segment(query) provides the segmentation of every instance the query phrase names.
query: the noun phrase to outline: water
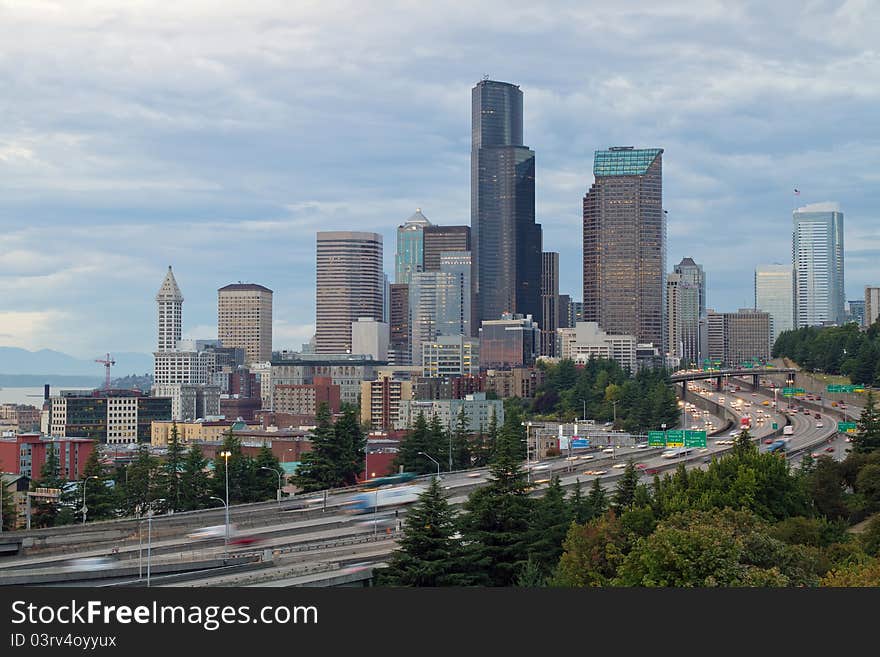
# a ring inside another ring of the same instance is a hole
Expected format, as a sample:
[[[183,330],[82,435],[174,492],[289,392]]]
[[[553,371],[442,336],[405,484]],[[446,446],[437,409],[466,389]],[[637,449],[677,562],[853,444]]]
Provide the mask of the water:
[[[43,397],[43,386],[37,387],[20,387],[0,388],[0,404],[5,403],[24,404],[38,407],[42,407]]]

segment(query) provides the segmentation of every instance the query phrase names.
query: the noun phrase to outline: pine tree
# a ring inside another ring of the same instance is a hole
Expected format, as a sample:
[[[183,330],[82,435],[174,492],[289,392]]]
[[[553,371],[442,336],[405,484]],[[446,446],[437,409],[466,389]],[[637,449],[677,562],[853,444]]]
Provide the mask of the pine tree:
[[[46,488],[61,489],[66,482],[61,476],[57,442],[47,443],[47,457],[41,469],[39,480],[31,480],[31,492],[39,488]],[[31,526],[38,528],[49,527],[55,525],[57,516],[61,510],[58,501],[53,501],[49,499],[31,498],[32,507],[31,516]]]
[[[604,514],[608,507],[607,495],[600,483],[600,479],[598,476],[593,482],[587,500],[594,517]]]
[[[451,438],[444,429],[438,415],[433,414],[429,426],[428,448],[424,451],[439,462],[442,470],[445,463],[447,471],[448,465],[451,455]],[[432,467],[436,467],[435,464],[428,459]]]
[[[635,501],[639,476],[631,460],[627,465],[622,476],[618,481],[615,491],[614,504],[618,515],[632,507]]]
[[[404,438],[399,445],[399,450],[395,462],[397,466],[402,467],[404,471],[425,474],[436,471],[434,464],[423,456],[419,452],[430,452],[430,431],[424,414],[419,412],[412,429]]]
[[[138,447],[134,460],[117,474],[116,482],[117,496],[117,504],[124,515],[143,515],[152,501],[164,497],[165,489],[161,485],[161,477],[162,469],[159,459],[151,455],[148,448],[144,443]]]
[[[253,488],[254,472],[254,464],[252,459],[243,453],[240,438],[234,435],[231,428],[225,435],[221,448],[214,457],[214,476],[212,482],[213,494],[225,500],[227,480],[226,475],[226,469],[228,461],[228,496],[229,504],[247,502],[251,501],[251,492]],[[230,452],[230,457],[221,456],[222,452]]]
[[[166,498],[166,506],[174,510],[181,510],[181,492],[180,475],[185,457],[185,450],[179,439],[179,431],[175,421],[171,428],[166,457],[162,470],[164,489],[162,497]]]
[[[340,476],[338,465],[342,459],[342,450],[337,441],[329,410],[327,403],[320,403],[316,417],[316,427],[312,433],[311,441],[312,449],[301,456],[301,462],[293,477],[293,483],[305,492],[311,492],[340,486],[344,485],[344,479]]]
[[[452,449],[453,469],[456,470],[466,469],[472,467],[468,427],[468,419],[463,406],[459,413],[454,430],[452,433]]]
[[[283,487],[285,480],[284,474],[281,469],[280,461],[266,444],[262,445],[254,463],[256,484],[251,497],[252,501],[263,501],[276,499],[279,486],[278,472],[281,474],[281,487]]]
[[[14,497],[15,493],[13,488],[7,488],[6,483],[2,477],[2,473],[0,473],[0,503],[0,509],[2,509],[2,531],[14,531],[17,520],[17,511]]]
[[[198,444],[193,444],[186,454],[180,478],[181,498],[180,502],[181,510],[194,510],[207,507],[211,491],[211,482],[206,470],[208,462]]]
[[[334,433],[339,452],[339,457],[335,464],[336,468],[336,476],[343,486],[356,484],[358,475],[365,467],[366,436],[360,424],[357,410],[353,405],[345,404],[341,410],[341,415],[334,425]]]
[[[78,507],[75,514],[78,521],[82,522],[83,510],[83,499],[87,510],[85,519],[95,521],[111,518],[116,515],[117,506],[113,489],[108,485],[110,478],[106,466],[99,461],[98,449],[93,449],[84,465],[82,478],[77,488],[77,497]],[[83,492],[85,487],[85,499]]]
[[[557,564],[562,552],[562,546],[572,518],[558,475],[554,475],[543,497],[535,501],[530,520],[529,555],[535,566],[544,576],[549,576]]]
[[[865,405],[857,425],[857,432],[853,438],[853,451],[857,453],[868,453],[880,449],[880,412],[876,407],[875,400],[871,391],[869,391],[867,397]]]
[[[574,490],[568,502],[568,513],[572,521],[582,524],[589,520],[595,516],[590,505],[588,498],[584,495],[580,480],[580,478],[577,478]]]
[[[459,572],[460,568],[461,547],[459,541],[453,537],[456,532],[453,513],[443,495],[439,481],[433,477],[429,486],[419,497],[418,501],[406,515],[398,549],[392,553],[387,568],[378,572],[377,585],[437,587],[461,584],[467,581]]]

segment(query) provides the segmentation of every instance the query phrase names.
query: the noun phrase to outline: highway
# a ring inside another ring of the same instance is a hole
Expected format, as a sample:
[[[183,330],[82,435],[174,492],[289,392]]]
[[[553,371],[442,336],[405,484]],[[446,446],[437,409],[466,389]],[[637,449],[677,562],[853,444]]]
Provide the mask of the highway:
[[[218,585],[254,586],[289,585],[312,580],[318,574],[382,561],[395,546],[396,528],[405,515],[405,509],[356,516],[344,512],[354,492],[344,491],[322,495],[302,495],[279,505],[265,504],[242,510],[231,506],[232,520],[258,542],[249,546],[230,546],[230,558],[226,558],[223,538],[197,541],[185,537],[197,522],[163,529],[162,522],[179,522],[181,514],[153,518],[154,539],[151,544],[152,586],[195,586]],[[129,540],[113,555],[109,547],[120,542],[95,540],[90,546],[61,553],[10,558],[0,561],[0,585],[13,583],[14,576],[25,575],[37,585],[143,585],[146,560],[146,531],[144,527],[142,544]],[[612,455],[596,450],[550,459],[531,465],[532,495],[542,495],[551,476],[557,473],[567,489],[579,482],[586,490],[597,477],[605,488],[611,490],[627,462],[632,461],[642,470],[672,471],[680,460],[661,459],[662,448],[616,447]],[[761,424],[754,423],[752,431],[762,450],[766,439],[773,434],[772,422],[785,426],[785,414],[760,404],[769,397],[747,391],[718,393],[694,382],[688,396],[698,395],[722,406],[736,420],[746,411],[756,417],[759,409],[770,416]],[[815,417],[792,412],[793,434],[788,451],[810,446],[807,452],[824,453],[826,445],[835,449],[827,454],[843,459],[846,442],[836,434],[836,419],[824,414],[819,428]],[[441,481],[451,504],[463,504],[471,490],[488,482],[489,472],[485,469],[444,474]],[[713,456],[731,449],[729,430],[708,440],[706,450],[696,449],[683,460],[687,468],[702,467]],[[117,560],[110,569],[69,573],[69,559],[108,556]],[[688,428],[709,420],[719,427],[727,425],[726,419],[689,413]],[[214,512],[201,526],[223,523]],[[188,568],[190,572],[167,573],[170,568]],[[653,474],[642,473],[642,481],[651,481]],[[799,464],[801,454],[792,461]]]

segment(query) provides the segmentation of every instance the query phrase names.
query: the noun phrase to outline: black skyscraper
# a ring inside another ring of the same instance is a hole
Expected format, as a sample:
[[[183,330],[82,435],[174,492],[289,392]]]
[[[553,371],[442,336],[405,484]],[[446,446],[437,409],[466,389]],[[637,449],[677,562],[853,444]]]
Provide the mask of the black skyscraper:
[[[523,121],[522,94],[518,86],[484,79],[472,91],[471,217],[474,299],[479,320],[497,320],[505,312],[530,315],[541,325],[541,301],[542,237],[540,225],[535,223],[535,153],[522,144]]]

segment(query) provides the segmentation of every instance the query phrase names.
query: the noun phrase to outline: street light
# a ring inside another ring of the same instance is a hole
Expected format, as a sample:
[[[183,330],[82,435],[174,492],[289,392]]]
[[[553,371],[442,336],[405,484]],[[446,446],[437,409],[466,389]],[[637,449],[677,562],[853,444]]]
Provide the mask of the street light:
[[[147,518],[148,516],[148,535],[147,558],[147,587],[150,587],[151,569],[151,530],[153,511],[152,503],[159,502],[164,502],[166,498],[158,498],[160,499],[153,500],[148,503]]]
[[[271,467],[261,466],[260,469],[263,470],[268,470],[272,471],[276,473],[278,477],[277,500],[279,506],[280,506],[282,490],[282,482],[281,484],[282,477],[281,472]]]
[[[220,501],[224,506],[226,510],[226,529],[225,533],[224,546],[225,554],[228,558],[228,544],[229,534],[228,509],[228,505],[223,499],[216,496],[211,496],[208,498]]]
[[[86,522],[87,511],[88,511],[86,504],[86,484],[89,479],[97,479],[100,477],[92,475],[94,476],[88,476],[83,479],[83,500],[82,509],[83,517],[82,524],[84,525]]]
[[[228,557],[229,527],[229,496],[228,473],[228,460],[231,455],[230,451],[226,450],[219,453],[224,457],[225,461],[224,469],[225,473],[225,516],[226,520],[225,525],[225,550]]]
[[[425,456],[436,464],[437,468],[437,478],[439,481],[440,475],[440,465],[438,461],[425,452],[419,451],[418,454],[421,455]]]
[[[521,422],[521,426],[526,426],[527,435],[526,438],[527,464],[526,463],[527,477],[527,484],[530,484],[530,475],[531,471],[530,467],[529,444],[529,438],[530,428],[532,424],[530,420],[529,422]],[[536,460],[537,458],[537,448],[536,451]]]

